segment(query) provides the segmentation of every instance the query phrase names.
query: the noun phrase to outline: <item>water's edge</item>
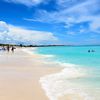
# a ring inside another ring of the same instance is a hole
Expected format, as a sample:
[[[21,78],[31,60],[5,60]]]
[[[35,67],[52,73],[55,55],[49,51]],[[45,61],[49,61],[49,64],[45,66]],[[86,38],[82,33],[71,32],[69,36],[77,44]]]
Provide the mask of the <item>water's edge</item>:
[[[45,91],[46,95],[51,99],[49,100],[58,100],[59,97],[67,94],[76,94],[80,96],[83,100],[95,100],[94,97],[87,93],[85,89],[80,86],[82,85],[78,86],[80,85],[75,83],[73,85],[73,80],[75,80],[85,77],[87,77],[87,73],[86,75],[85,70],[86,69],[78,67],[78,65],[71,64],[67,63],[58,62],[55,60],[54,62],[54,59],[52,60],[49,60],[49,63],[56,64],[57,64],[62,67],[62,68],[61,72],[49,75],[48,75],[41,77],[39,81],[42,87]],[[48,62],[49,57],[51,59],[52,59],[53,55],[51,55],[37,54],[44,57],[42,58],[46,58],[45,61],[47,64]],[[26,52],[32,55],[32,54],[36,54],[38,52],[36,52],[32,49],[22,49]],[[72,100],[74,100],[73,98]],[[77,98],[76,100],[78,100]]]

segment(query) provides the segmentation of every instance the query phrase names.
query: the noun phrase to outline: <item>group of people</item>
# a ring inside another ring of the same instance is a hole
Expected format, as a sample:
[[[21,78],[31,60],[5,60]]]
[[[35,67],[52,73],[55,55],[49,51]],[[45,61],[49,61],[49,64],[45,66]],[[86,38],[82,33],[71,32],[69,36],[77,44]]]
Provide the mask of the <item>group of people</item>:
[[[95,50],[88,50],[88,52],[95,52]]]
[[[8,46],[10,45],[6,46],[3,46],[1,50],[10,52],[11,50],[13,53],[16,48],[13,46]]]

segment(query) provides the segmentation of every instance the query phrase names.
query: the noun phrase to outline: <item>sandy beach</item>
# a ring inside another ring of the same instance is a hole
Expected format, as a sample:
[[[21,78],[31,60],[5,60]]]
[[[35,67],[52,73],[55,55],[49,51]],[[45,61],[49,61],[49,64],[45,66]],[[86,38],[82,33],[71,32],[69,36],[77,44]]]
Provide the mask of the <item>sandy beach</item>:
[[[53,88],[53,93],[55,91],[54,88],[52,86],[56,84],[53,83],[57,81],[59,83],[64,76],[62,70],[63,72],[63,66],[62,68],[59,64],[51,62],[48,62],[44,59],[46,59],[43,55],[37,54],[31,54],[27,49],[17,48],[14,53],[10,52],[0,52],[0,100],[51,100],[47,94],[46,94],[48,90],[47,91],[42,87],[43,83],[41,84],[40,80],[41,78],[45,79],[46,84],[45,84],[48,89],[50,89],[51,88],[50,92],[51,90],[52,92],[52,88]],[[85,98],[78,93],[76,92],[74,93],[67,93],[63,95],[59,95],[57,98],[52,100],[85,100]],[[76,79],[79,75],[80,77],[80,73],[77,77],[77,70],[76,73],[74,68],[70,69],[72,71],[72,76],[74,77],[74,73],[73,72],[75,72],[75,77]],[[52,81],[51,85],[48,82],[48,78],[45,78],[46,76],[50,76],[49,79]],[[51,76],[52,74],[55,79],[53,80],[50,79]],[[68,74],[66,71],[66,75],[67,77],[70,73]],[[55,74],[57,74],[58,77],[57,78]],[[68,84],[64,84],[67,86],[68,86]],[[58,76],[61,75],[60,77]],[[67,89],[66,87],[65,89]],[[65,78],[66,80],[66,77]],[[60,85],[61,87],[61,84]]]
[[[44,76],[48,74],[54,73],[59,71],[62,68],[56,67],[52,67],[52,64],[48,66],[48,64],[44,63],[43,59],[41,59],[42,57],[38,55],[31,55],[23,51],[21,50],[23,49],[17,49],[15,52],[15,53],[0,52],[0,100],[49,100],[47,96],[46,96],[44,91],[41,87],[40,83],[39,82],[40,77]]]
[[[100,22],[99,24],[100,18],[100,0],[0,0],[0,100],[100,100],[100,33]]]

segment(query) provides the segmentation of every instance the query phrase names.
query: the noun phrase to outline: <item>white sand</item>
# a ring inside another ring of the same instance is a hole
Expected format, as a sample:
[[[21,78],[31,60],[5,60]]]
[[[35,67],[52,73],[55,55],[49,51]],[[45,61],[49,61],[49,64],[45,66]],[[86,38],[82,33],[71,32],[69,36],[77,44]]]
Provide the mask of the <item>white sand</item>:
[[[40,77],[44,76],[48,74],[54,73],[59,71],[62,68],[57,67],[53,67],[52,64],[49,64],[49,65],[45,63],[44,62],[39,55],[29,55],[29,54],[24,52],[20,49],[17,49],[13,55],[13,53],[1,52],[0,53],[0,100],[49,100],[47,96],[45,94],[44,89],[43,91],[39,82]]]
[[[63,69],[57,65],[53,63],[51,63],[45,62],[45,58],[44,60],[43,56],[35,54],[31,55],[32,54],[27,53],[21,49],[19,48],[16,49],[15,53],[0,52],[0,100],[49,100],[49,99],[46,95],[44,90],[43,90],[39,81],[41,77],[45,77],[43,76],[59,72]],[[84,100],[77,94],[66,94],[66,95],[59,97],[58,100]]]

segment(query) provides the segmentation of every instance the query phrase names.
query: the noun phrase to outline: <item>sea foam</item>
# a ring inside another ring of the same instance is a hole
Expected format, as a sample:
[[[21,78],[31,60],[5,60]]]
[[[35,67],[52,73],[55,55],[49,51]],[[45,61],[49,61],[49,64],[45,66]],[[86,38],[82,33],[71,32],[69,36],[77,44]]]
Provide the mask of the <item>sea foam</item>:
[[[76,70],[75,65],[71,64],[64,64],[66,63],[62,64],[63,67],[64,65],[64,68],[61,72],[45,76],[40,78],[40,82],[42,86],[43,89],[45,90],[46,94],[50,99],[51,100],[58,100],[59,97],[67,94],[76,94],[76,93],[82,98],[84,99],[82,100],[93,100],[93,97],[89,96],[88,92],[87,94],[85,90],[79,87],[78,86],[77,84],[73,83],[72,82],[73,79],[81,78],[85,76],[85,73],[81,73],[84,71],[81,69],[77,69]],[[71,100],[78,100],[74,98],[74,99]],[[61,63],[60,64],[61,66]]]
[[[43,76],[45,77],[41,77],[39,81],[40,81],[40,83],[46,94],[49,98],[51,100],[58,100],[58,98],[62,96],[68,94],[66,95],[70,94],[68,95],[73,94],[77,94],[84,100],[94,100],[94,98],[87,93],[84,89],[80,87],[76,84],[71,81],[74,79],[76,79],[81,78],[86,76],[85,70],[79,67],[75,67],[77,66],[75,64],[65,63],[60,62],[56,61],[52,61],[51,59],[51,63],[48,59],[47,58],[52,58],[55,56],[53,55],[47,55],[39,54],[41,56],[44,58],[46,58],[46,59],[47,60],[43,63],[50,63],[55,64],[53,65],[57,64],[63,68],[63,70],[61,72],[49,75]],[[33,54],[37,54],[39,53],[35,52],[36,49],[23,49],[23,51],[28,53],[32,55]],[[77,98],[75,99],[76,98],[72,98],[72,100],[77,100]]]

